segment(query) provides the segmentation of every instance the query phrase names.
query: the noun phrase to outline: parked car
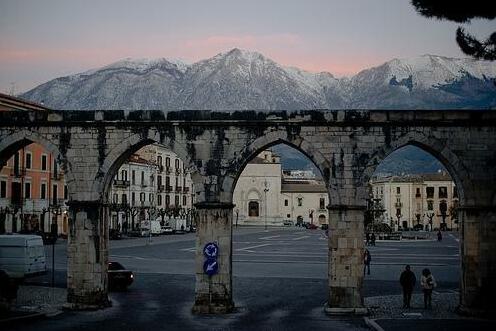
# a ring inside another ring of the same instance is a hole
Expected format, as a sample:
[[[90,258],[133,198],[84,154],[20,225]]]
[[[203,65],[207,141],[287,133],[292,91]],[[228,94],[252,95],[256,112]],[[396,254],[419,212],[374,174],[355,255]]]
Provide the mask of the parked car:
[[[328,230],[329,226],[328,224],[322,224],[321,227],[322,230]]]
[[[118,262],[113,261],[108,263],[108,282],[110,290],[124,290],[133,283],[134,275],[132,271],[126,269],[123,265]]]
[[[112,240],[118,240],[122,239],[122,235],[121,232],[116,229],[110,229],[109,234],[109,239]]]
[[[173,234],[173,230],[171,226],[162,226],[161,229],[161,234]]]
[[[308,223],[310,224],[307,224],[306,228],[308,229],[315,230],[313,229],[318,229],[318,226],[312,223]]]

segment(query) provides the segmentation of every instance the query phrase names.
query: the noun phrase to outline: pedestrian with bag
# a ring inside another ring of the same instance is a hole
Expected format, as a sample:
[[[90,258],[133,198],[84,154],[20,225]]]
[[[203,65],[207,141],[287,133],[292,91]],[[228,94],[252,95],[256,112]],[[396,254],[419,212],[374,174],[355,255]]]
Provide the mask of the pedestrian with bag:
[[[437,285],[433,275],[432,274],[428,268],[424,268],[422,272],[421,281],[421,285],[424,295],[424,308],[427,309],[432,309],[432,294],[433,290]]]
[[[410,265],[406,265],[405,270],[401,273],[400,278],[400,283],[402,287],[403,291],[403,308],[410,308],[410,305],[412,293],[416,282],[416,277],[414,273],[410,270]]]
[[[370,275],[370,269],[371,255],[368,249],[365,249],[364,256],[364,276],[367,269],[367,274]]]

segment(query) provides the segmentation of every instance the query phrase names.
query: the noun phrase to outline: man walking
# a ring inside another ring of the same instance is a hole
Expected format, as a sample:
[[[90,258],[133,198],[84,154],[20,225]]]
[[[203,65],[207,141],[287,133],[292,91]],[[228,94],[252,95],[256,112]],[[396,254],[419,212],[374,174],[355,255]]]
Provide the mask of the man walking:
[[[405,269],[401,274],[400,279],[400,283],[402,287],[403,291],[403,308],[410,308],[410,305],[412,293],[416,282],[416,277],[414,273],[410,270],[410,265],[406,265]]]
[[[370,269],[371,255],[368,249],[365,249],[364,256],[364,276],[367,270],[367,274],[370,275]]]

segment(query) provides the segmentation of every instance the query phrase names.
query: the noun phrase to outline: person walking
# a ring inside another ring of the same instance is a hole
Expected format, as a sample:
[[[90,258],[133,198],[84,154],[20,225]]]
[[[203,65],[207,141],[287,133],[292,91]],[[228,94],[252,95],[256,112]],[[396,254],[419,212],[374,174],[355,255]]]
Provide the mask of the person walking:
[[[437,235],[438,241],[442,241],[442,234],[440,230],[439,229]]]
[[[365,249],[364,256],[364,275],[365,275],[367,269],[367,274],[370,275],[370,269],[371,255],[368,249]]]
[[[376,238],[375,233],[372,233],[370,240],[371,241],[371,245],[374,246],[375,246]]]
[[[410,308],[410,305],[412,293],[416,282],[416,277],[414,273],[410,270],[410,265],[406,265],[405,270],[401,273],[400,278],[400,283],[402,287],[403,291],[403,308]]]
[[[427,309],[431,309],[432,307],[432,293],[433,289],[437,286],[436,282],[432,274],[428,268],[424,268],[422,272],[421,281],[421,286],[423,291],[424,297],[424,308]]]
[[[365,242],[366,246],[369,246],[370,242],[370,233],[367,232],[366,235],[366,244]]]

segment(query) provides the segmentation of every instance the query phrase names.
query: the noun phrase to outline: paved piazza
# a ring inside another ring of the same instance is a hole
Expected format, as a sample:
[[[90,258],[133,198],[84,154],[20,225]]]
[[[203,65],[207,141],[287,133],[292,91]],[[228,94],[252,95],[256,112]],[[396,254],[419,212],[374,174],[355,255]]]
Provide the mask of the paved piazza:
[[[275,329],[288,330],[317,329],[356,330],[367,329],[362,318],[331,318],[324,314],[323,306],[327,298],[327,239],[323,230],[310,230],[293,227],[264,229],[251,227],[234,229],[233,264],[233,289],[237,312],[224,316],[195,316],[190,313],[194,300],[195,278],[194,274],[195,234],[153,237],[150,245],[148,238],[130,239],[111,241],[110,257],[136,272],[136,281],[127,292],[111,292],[113,307],[97,312],[68,312],[53,318],[33,324],[20,326],[19,330],[64,330],[69,324],[79,330],[89,330],[101,325],[110,330],[137,329],[148,327],[152,329],[233,329],[240,330],[271,326]],[[436,291],[440,293],[453,293],[458,291],[459,265],[459,253],[457,233],[446,233],[442,242],[432,240],[418,241],[384,242],[379,241],[375,247],[369,247],[372,255],[371,275],[365,277],[364,292],[366,297],[401,293],[397,280],[405,263],[411,264],[418,277],[422,268],[429,267],[438,280],[439,286]],[[60,241],[56,246],[56,286],[65,286],[65,241]],[[50,283],[51,273],[30,281],[35,284]],[[51,253],[51,247],[47,245],[47,253]]]

